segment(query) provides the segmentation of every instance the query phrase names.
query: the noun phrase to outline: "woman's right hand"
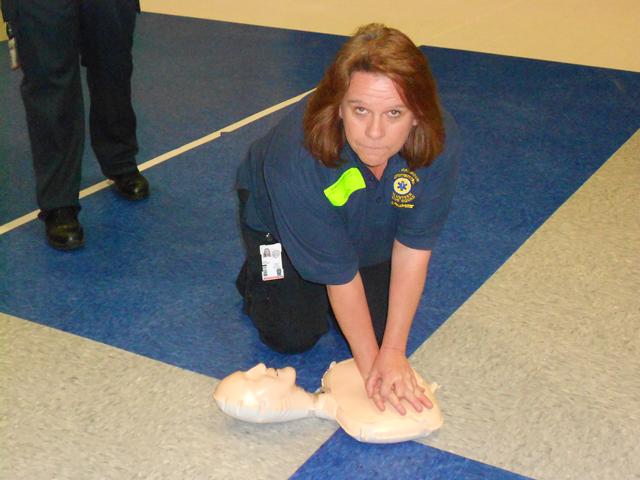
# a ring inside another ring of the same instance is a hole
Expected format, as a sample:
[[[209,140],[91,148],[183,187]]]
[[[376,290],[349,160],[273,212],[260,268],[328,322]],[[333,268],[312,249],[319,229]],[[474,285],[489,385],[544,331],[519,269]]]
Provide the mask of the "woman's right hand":
[[[385,411],[385,402],[389,402],[401,415],[406,415],[406,409],[402,402],[404,398],[417,412],[421,412],[425,407],[429,409],[433,407],[432,403],[424,393],[424,389],[418,385],[415,375],[404,353],[398,350],[387,348],[383,345],[375,359],[374,363],[366,379],[366,388],[368,396],[372,399],[380,411]]]

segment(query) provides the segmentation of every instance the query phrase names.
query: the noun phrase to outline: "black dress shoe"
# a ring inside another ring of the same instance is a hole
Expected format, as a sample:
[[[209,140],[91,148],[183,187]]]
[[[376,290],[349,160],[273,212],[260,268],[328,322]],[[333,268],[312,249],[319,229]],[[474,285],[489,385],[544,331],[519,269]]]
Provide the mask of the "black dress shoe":
[[[114,182],[114,186],[117,192],[125,198],[129,200],[141,200],[149,196],[149,184],[145,177],[137,171],[129,173],[108,177]]]
[[[77,209],[73,207],[64,207],[51,210],[43,214],[46,227],[46,237],[49,244],[53,247],[60,250],[71,250],[79,248],[84,245],[84,237],[83,230],[77,218]]]

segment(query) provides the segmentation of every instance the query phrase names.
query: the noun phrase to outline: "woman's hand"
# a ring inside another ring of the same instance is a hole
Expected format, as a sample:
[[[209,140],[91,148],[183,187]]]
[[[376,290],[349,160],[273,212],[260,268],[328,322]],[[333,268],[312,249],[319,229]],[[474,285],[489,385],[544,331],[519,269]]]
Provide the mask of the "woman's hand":
[[[418,385],[412,369],[403,351],[387,348],[383,344],[376,358],[366,381],[366,388],[368,396],[372,399],[381,412],[385,409],[384,403],[388,402],[402,415],[406,415],[406,410],[401,400],[407,400],[416,411],[420,412],[425,408],[432,408],[432,402],[425,396],[423,388]]]

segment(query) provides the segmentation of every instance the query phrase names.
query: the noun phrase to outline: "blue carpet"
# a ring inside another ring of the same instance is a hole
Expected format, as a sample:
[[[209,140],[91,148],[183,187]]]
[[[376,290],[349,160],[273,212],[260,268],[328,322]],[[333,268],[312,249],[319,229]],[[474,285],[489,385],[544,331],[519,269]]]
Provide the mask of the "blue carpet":
[[[346,435],[342,430],[338,430],[291,478],[292,480],[315,479],[343,479],[356,480],[385,479],[402,480],[407,479],[436,480],[526,480],[526,477],[414,442],[406,442],[398,444],[380,445],[363,444]]]
[[[282,111],[147,171],[153,190],[150,200],[131,205],[105,190],[83,200],[82,220],[88,238],[85,250],[68,254],[57,252],[44,245],[41,225],[35,221],[0,237],[0,311],[12,314],[218,378],[261,361],[276,367],[291,365],[297,368],[302,387],[313,390],[330,361],[349,356],[344,342],[334,329],[308,354],[286,357],[271,352],[260,344],[248,318],[243,315],[234,280],[243,258],[235,215],[234,172],[250,142],[276,122]],[[464,141],[460,184],[448,225],[434,253],[427,290],[412,330],[409,346],[411,352],[440,325],[640,126],[640,74],[444,49],[427,48],[444,102],[460,123]],[[341,41],[338,37],[156,15],[142,15],[136,43],[136,97],[143,161],[313,87]],[[5,221],[33,209],[25,156],[29,146],[19,121],[15,118],[2,126],[3,181],[0,190]],[[84,172],[85,185],[101,179],[93,159]],[[16,95],[4,95],[14,118],[22,108]]]

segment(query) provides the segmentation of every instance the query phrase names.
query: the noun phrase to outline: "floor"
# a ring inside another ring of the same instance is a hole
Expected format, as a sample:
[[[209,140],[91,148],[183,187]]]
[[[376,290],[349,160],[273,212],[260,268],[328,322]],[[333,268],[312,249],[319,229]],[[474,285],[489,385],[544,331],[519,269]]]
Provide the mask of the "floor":
[[[46,246],[36,214],[28,139],[19,91],[20,73],[0,70],[0,437],[0,479],[317,479],[332,478],[367,479],[640,479],[640,261],[640,68],[640,3],[629,0],[607,2],[547,1],[404,1],[400,6],[374,1],[289,1],[257,2],[143,0],[135,38],[134,102],[139,121],[140,163],[152,185],[152,198],[134,205],[120,199],[103,179],[90,148],[85,151],[81,216],[88,243],[80,252],[60,253]],[[381,21],[406,31],[429,57],[445,107],[457,118],[464,140],[460,183],[448,224],[434,253],[427,286],[410,336],[411,363],[422,376],[443,386],[437,394],[446,419],[442,429],[423,440],[389,445],[362,444],[352,439],[332,422],[314,418],[274,425],[249,425],[224,416],[210,396],[220,378],[263,361],[272,367],[294,366],[301,386],[313,391],[330,362],[350,356],[342,337],[333,329],[306,355],[282,356],[261,345],[232,284],[242,261],[233,187],[234,172],[251,141],[267,131],[301,95],[313,88],[346,36],[368,21]]]

